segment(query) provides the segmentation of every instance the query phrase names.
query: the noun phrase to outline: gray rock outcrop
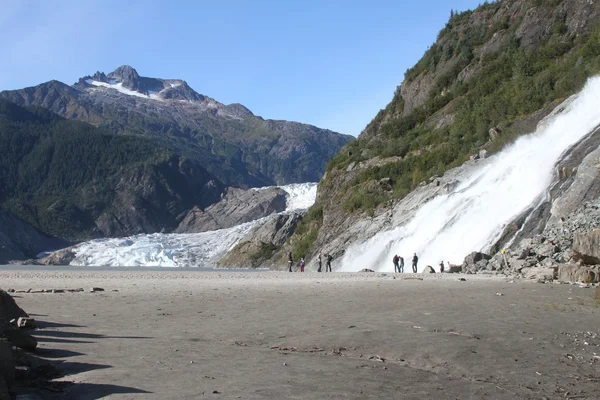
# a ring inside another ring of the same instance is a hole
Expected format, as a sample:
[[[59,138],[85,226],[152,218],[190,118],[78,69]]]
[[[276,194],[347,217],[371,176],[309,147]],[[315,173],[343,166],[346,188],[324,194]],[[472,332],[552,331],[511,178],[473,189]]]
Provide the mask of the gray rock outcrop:
[[[76,255],[74,252],[72,247],[68,247],[70,248],[63,249],[52,253],[48,256],[37,261],[45,265],[64,265],[62,266],[70,265],[70,262],[75,259]]]
[[[248,190],[233,188],[228,188],[220,201],[215,204],[208,207],[203,211],[196,207],[190,211],[179,225],[175,231],[177,233],[190,233],[210,231],[232,227],[247,222],[256,220],[278,212],[284,211],[286,207],[286,192],[278,188],[271,188],[256,190],[252,189]]]
[[[29,317],[26,312],[19,307],[11,295],[4,290],[0,289],[0,322],[8,322],[13,319],[17,319],[20,317]]]
[[[594,268],[575,265],[564,264],[558,267],[558,275],[557,277],[559,281],[566,282],[593,283],[599,282],[600,273],[600,269],[598,267]]]
[[[304,213],[296,212],[297,213],[284,214],[273,216],[263,221],[247,233],[232,250],[219,260],[218,265],[222,267],[235,268],[245,268],[268,267],[276,269],[283,266],[286,262],[282,262],[278,266],[278,260],[271,260],[272,255],[289,239],[296,229],[296,227],[303,217]]]
[[[600,265],[600,228],[589,232],[577,233],[574,236],[573,249],[577,258],[581,259],[585,264]]]

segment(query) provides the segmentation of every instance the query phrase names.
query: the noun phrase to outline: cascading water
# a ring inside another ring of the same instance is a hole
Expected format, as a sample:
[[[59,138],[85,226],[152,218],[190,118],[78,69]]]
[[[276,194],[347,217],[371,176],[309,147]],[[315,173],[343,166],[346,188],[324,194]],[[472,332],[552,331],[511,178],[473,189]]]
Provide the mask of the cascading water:
[[[437,197],[420,207],[411,221],[390,231],[380,232],[366,242],[349,246],[341,262],[340,271],[355,271],[365,268],[381,271],[393,271],[392,257],[395,253],[405,258],[405,271],[410,271],[410,260],[415,252],[419,257],[419,271],[426,265],[437,266],[442,260],[460,264],[466,255],[473,251],[486,251],[498,240],[506,225],[518,215],[545,196],[553,178],[554,167],[564,152],[587,135],[600,124],[600,76],[589,80],[584,88],[563,112],[555,116],[534,133],[521,138],[501,152],[487,160],[485,165],[469,174],[449,193]]]

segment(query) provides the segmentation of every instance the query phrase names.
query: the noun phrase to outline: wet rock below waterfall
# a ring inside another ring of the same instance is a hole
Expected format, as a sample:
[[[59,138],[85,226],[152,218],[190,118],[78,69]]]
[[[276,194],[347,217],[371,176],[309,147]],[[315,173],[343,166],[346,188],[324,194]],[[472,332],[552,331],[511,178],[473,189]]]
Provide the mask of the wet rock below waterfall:
[[[464,260],[463,265],[473,265],[482,260],[488,260],[492,257],[487,254],[479,252],[473,252],[466,256]]]
[[[431,266],[427,266],[423,269],[422,273],[425,274],[435,273],[435,271]]]

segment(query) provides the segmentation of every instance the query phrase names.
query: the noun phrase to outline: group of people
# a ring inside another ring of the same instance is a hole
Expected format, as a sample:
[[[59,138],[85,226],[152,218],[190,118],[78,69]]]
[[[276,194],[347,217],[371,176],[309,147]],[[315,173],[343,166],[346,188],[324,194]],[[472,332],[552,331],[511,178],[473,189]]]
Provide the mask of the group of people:
[[[394,265],[394,272],[400,273],[404,273],[404,260],[402,256],[394,255],[392,260]],[[412,269],[413,273],[417,273],[418,256],[415,252],[412,258]],[[440,267],[440,273],[443,273],[445,270],[444,263],[442,260],[439,265]],[[448,261],[448,267],[451,265]]]
[[[400,256],[396,255],[394,255],[393,260],[394,268],[394,272],[403,273],[404,271],[404,258]],[[412,260],[412,267],[413,273],[416,273],[417,271],[418,257],[416,253],[414,253]]]
[[[329,254],[326,254],[326,272],[332,272],[331,263],[334,257]],[[294,263],[293,258],[291,250],[288,254],[288,272],[292,272],[292,267]],[[304,272],[305,266],[305,260],[302,256],[298,264],[300,272]],[[318,267],[317,272],[322,272],[322,257],[320,253],[318,256],[317,263]]]

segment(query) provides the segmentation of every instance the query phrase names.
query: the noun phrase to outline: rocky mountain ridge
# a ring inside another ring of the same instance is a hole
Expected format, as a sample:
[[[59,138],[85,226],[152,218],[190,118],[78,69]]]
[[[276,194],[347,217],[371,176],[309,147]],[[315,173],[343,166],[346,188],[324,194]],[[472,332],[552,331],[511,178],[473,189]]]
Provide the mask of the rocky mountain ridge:
[[[134,134],[146,136],[159,144],[200,163],[205,168],[228,186],[247,187],[257,187],[320,180],[329,159],[344,145],[354,138],[305,124],[285,121],[267,120],[257,116],[240,104],[225,105],[209,97],[196,93],[184,80],[141,77],[131,66],[122,66],[108,74],[100,72],[82,78],[71,87],[55,80],[25,89],[0,92],[0,96],[22,106],[37,105],[45,108],[65,118],[83,121],[119,134]]]

